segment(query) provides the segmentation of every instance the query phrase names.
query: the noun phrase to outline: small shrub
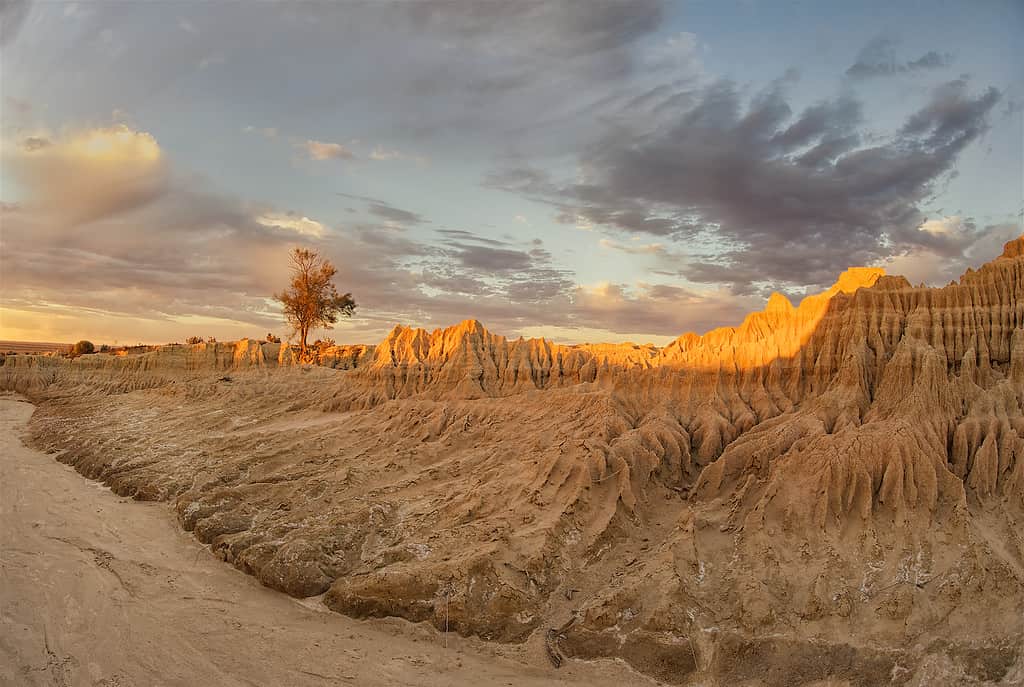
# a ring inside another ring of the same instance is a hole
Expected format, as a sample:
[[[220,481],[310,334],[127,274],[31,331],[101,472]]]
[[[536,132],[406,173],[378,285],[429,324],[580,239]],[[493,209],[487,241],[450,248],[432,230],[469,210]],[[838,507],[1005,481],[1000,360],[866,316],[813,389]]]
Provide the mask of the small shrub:
[[[91,354],[95,352],[95,347],[92,342],[85,340],[81,340],[74,344],[71,350],[71,356],[76,357],[87,354]]]
[[[186,339],[186,344],[193,345],[197,344],[204,343],[203,337],[195,336],[191,336]]]

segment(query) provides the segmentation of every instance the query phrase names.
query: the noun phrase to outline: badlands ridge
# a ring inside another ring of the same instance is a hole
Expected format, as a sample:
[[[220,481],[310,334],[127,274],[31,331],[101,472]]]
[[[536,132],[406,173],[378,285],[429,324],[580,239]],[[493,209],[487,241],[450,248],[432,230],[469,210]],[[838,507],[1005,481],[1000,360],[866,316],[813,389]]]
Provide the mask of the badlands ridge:
[[[291,347],[252,341],[167,347],[139,356],[9,357],[0,369],[0,388],[22,392],[39,405],[30,423],[30,442],[124,495],[171,503],[182,525],[226,561],[291,596],[321,596],[329,608],[357,617],[396,616],[502,642],[531,642],[553,661],[618,656],[643,673],[671,683],[897,685],[1015,683],[1024,673],[1024,238],[1009,242],[1002,256],[943,288],[918,287],[876,269],[850,268],[828,292],[806,298],[796,307],[779,294],[737,327],[684,335],[664,348],[620,344],[564,346],[541,339],[507,340],[471,320],[437,332],[398,326],[377,346],[336,346],[315,366],[297,365]]]

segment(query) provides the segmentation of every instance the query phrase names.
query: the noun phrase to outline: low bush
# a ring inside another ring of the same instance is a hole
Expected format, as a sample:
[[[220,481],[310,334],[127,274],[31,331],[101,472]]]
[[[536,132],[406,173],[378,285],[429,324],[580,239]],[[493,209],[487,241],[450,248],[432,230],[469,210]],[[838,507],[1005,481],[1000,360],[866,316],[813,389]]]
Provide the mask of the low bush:
[[[95,352],[95,347],[92,342],[85,340],[81,340],[74,344],[71,350],[71,357],[77,357],[81,355],[91,354]]]

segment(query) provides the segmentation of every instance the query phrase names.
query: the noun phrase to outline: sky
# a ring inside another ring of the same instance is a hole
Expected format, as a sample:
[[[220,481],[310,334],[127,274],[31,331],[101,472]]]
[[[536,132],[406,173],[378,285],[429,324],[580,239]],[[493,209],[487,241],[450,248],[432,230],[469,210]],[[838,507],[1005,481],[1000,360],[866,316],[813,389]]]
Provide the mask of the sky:
[[[246,2],[173,0],[68,2],[0,0],[0,339],[130,344],[289,333],[271,294],[287,286],[290,248],[314,247],[338,266],[337,286],[359,303],[355,316],[325,333],[340,343],[375,343],[398,323],[434,329],[472,318],[507,336],[546,336],[560,342],[613,341],[666,343],[685,332],[735,325],[777,290],[793,300],[828,287],[848,265],[881,266],[916,283],[942,285],[999,254],[1003,243],[1023,232],[1024,170],[1024,3],[1014,0],[883,2],[672,2],[668,0]]]

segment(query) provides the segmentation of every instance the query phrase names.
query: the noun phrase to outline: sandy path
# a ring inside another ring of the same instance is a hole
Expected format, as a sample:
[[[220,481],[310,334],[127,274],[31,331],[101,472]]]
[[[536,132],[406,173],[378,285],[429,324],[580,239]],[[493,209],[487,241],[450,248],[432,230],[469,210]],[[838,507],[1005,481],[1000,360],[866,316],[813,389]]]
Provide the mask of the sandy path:
[[[546,665],[538,647],[501,647],[451,636],[445,649],[443,637],[431,629],[398,621],[357,621],[315,608],[315,601],[300,602],[270,590],[218,560],[177,526],[165,504],[136,502],[119,497],[50,457],[23,445],[19,438],[34,406],[9,396],[0,398],[0,685],[191,685],[441,685],[651,684],[619,664],[572,662],[556,672]]]

